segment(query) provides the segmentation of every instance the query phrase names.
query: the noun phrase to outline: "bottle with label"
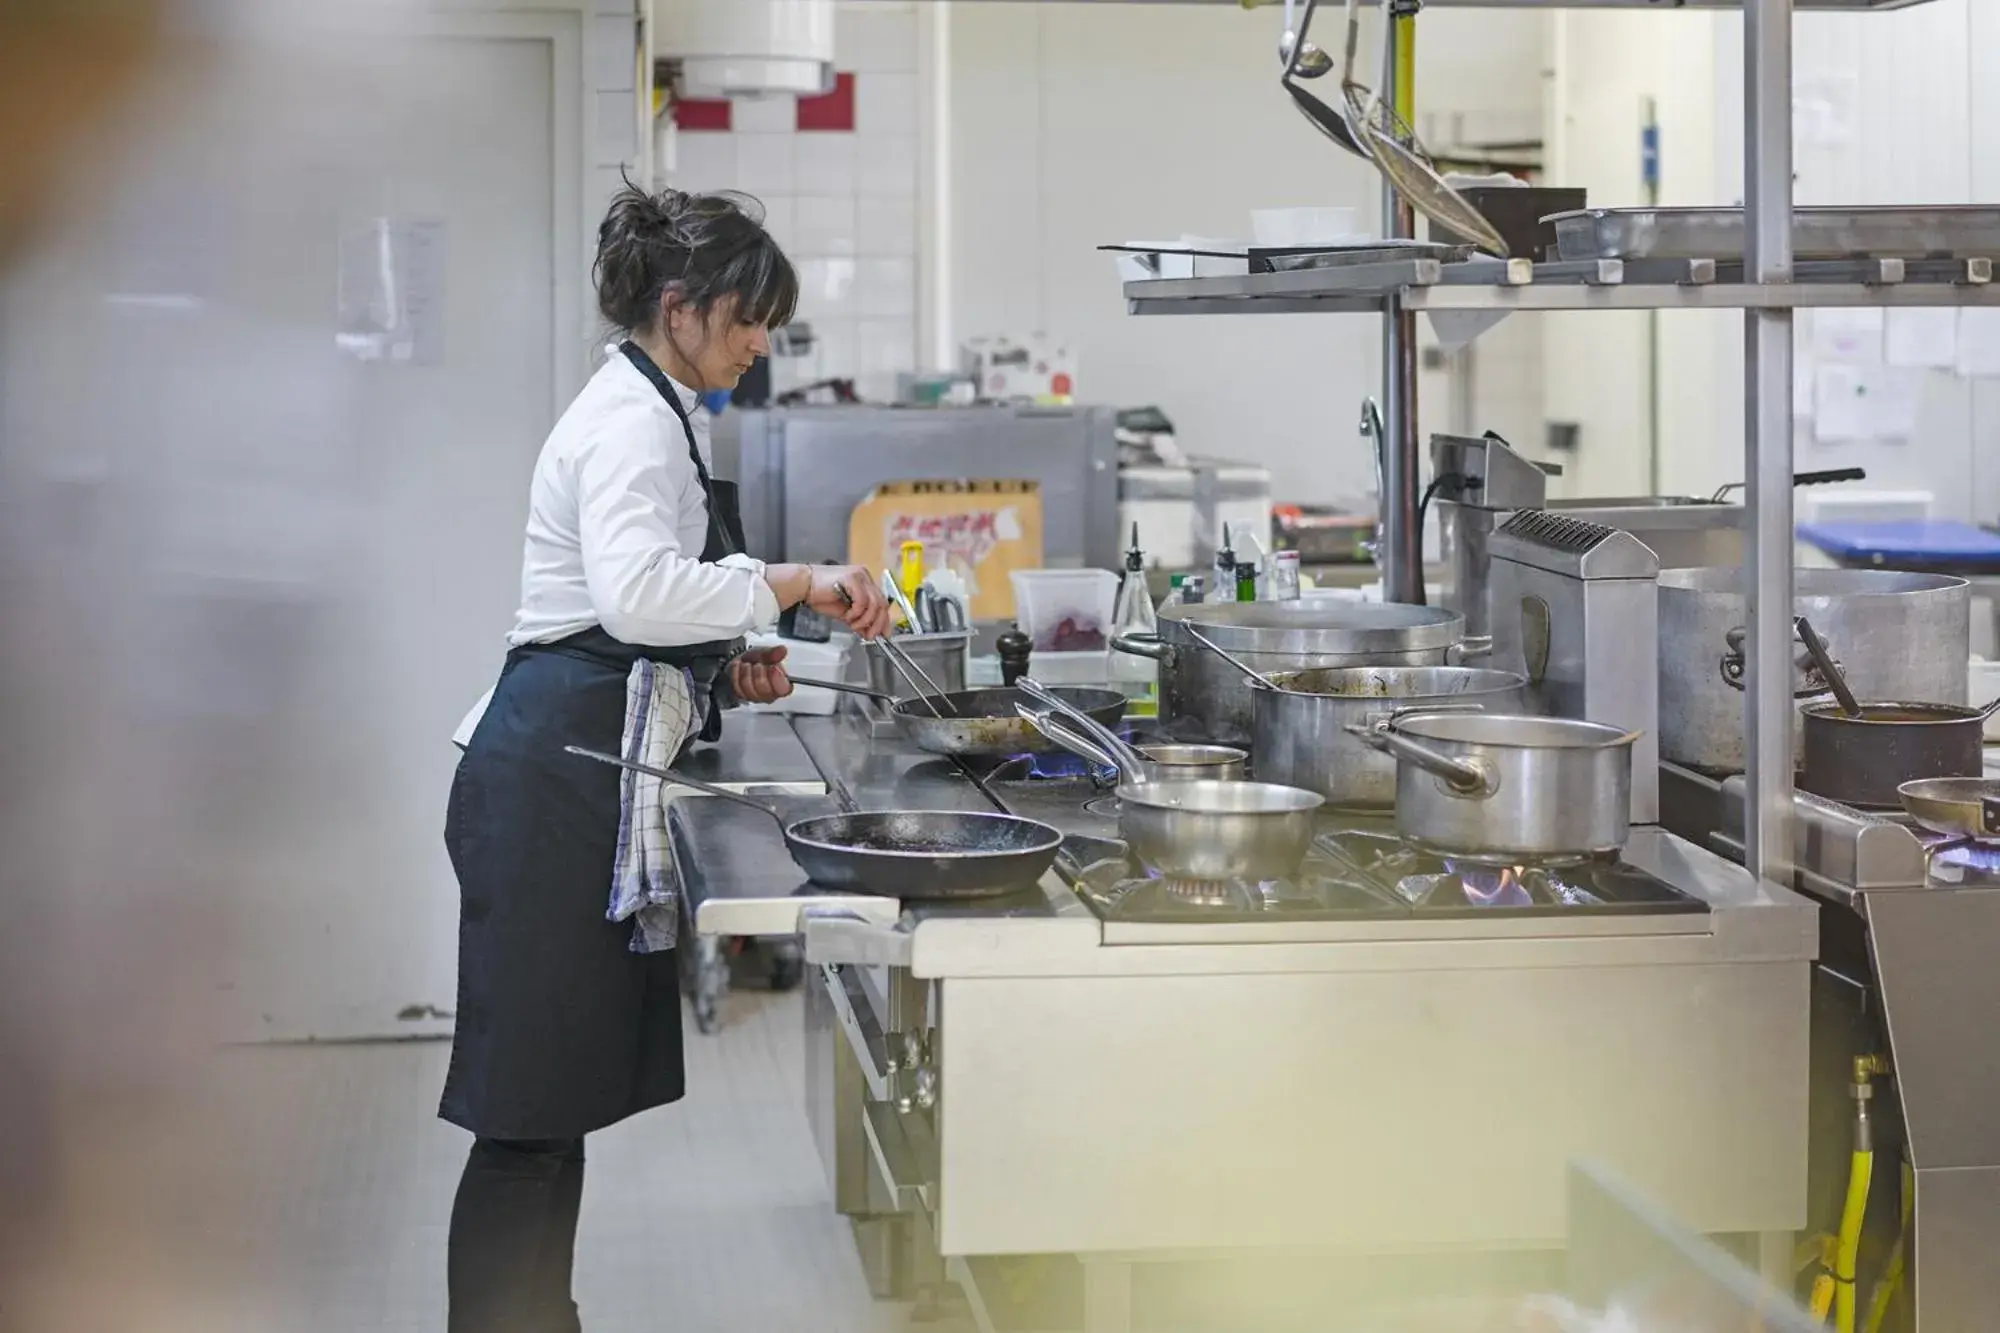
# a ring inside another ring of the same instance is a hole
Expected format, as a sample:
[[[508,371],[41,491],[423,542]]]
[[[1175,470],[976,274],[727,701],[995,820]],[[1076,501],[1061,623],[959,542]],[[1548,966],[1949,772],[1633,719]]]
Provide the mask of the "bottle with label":
[[[1295,551],[1281,551],[1273,554],[1265,581],[1266,596],[1271,600],[1278,601],[1300,600],[1301,594],[1301,574],[1299,553]]]
[[[1257,567],[1253,562],[1244,561],[1238,563],[1235,568],[1235,600],[1239,602],[1253,602],[1257,600]]]

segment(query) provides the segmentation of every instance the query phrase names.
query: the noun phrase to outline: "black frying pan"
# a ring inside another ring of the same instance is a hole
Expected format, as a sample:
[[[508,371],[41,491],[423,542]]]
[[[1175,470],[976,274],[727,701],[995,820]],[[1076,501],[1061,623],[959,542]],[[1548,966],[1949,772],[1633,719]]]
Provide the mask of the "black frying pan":
[[[651,776],[759,810],[779,823],[790,855],[811,880],[825,887],[901,899],[942,899],[996,896],[1015,892],[1036,882],[1052,865],[1063,836],[1052,826],[1006,814],[950,811],[888,811],[818,816],[787,824],[778,811],[748,796],[698,780],[583,747],[567,746],[570,753]]]
[[[928,753],[961,757],[1007,757],[1050,750],[1050,744],[1031,722],[1019,716],[1018,705],[1030,700],[1010,686],[958,691],[913,699],[898,699],[861,686],[791,676],[792,684],[864,695],[890,705],[892,715],[911,742]],[[1050,692],[1106,727],[1115,727],[1122,717],[1128,700],[1121,692],[1107,689],[1061,687]]]

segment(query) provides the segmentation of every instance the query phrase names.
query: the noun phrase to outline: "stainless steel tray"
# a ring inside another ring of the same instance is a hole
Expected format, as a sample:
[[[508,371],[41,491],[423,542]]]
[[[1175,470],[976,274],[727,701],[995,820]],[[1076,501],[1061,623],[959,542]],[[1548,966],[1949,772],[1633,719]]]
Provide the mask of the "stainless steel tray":
[[[1794,252],[1797,259],[1833,259],[1863,256],[1901,258],[2000,256],[2000,206],[1940,206],[1936,207],[1806,207],[1794,212]],[[1631,209],[1590,209],[1552,217],[1561,260],[1623,259],[1740,259],[1746,250],[1743,208],[1635,208]]]
[[[1454,263],[1470,258],[1476,249],[1470,245],[1410,239],[1387,239],[1349,246],[1314,249],[1265,250],[1261,248],[1252,249],[1253,262],[1260,257],[1278,272],[1340,267],[1418,259],[1435,259],[1445,263]]]

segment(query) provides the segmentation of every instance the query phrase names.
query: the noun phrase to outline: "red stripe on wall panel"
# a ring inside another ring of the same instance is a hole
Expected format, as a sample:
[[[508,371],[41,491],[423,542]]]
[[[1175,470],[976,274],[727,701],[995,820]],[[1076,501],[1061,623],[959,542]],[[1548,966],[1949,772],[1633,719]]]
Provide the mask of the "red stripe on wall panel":
[[[726,132],[732,129],[732,104],[728,99],[715,100],[683,100],[675,102],[673,110],[674,122],[678,130],[694,132]]]
[[[833,90],[821,96],[797,98],[796,129],[801,132],[853,132],[856,127],[855,98],[855,74],[838,72]]]

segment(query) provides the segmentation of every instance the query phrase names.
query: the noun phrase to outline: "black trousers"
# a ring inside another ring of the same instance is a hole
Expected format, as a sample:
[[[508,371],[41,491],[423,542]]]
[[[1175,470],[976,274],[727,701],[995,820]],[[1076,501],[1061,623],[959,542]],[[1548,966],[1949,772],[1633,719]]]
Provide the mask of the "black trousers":
[[[580,1333],[580,1320],[570,1287],[584,1173],[583,1139],[555,1140],[474,1140],[452,1210],[448,1249],[448,1333]]]

